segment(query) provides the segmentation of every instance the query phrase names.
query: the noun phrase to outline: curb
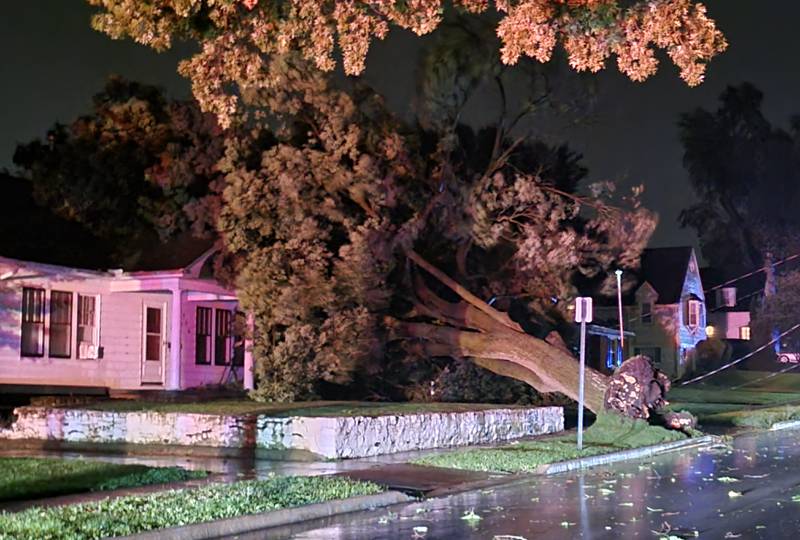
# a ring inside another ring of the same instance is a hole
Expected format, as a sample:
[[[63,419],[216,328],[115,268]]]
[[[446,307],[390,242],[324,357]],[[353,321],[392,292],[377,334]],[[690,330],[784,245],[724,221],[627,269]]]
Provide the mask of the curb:
[[[543,465],[534,471],[521,473],[499,473],[497,478],[476,482],[462,484],[430,492],[426,496],[431,497],[447,496],[477,490],[509,486],[533,481],[540,476],[546,476],[623,461],[649,457],[678,450],[699,447],[723,442],[723,438],[716,435],[705,435],[705,436],[638,448]]]
[[[774,431],[786,429],[795,429],[800,428],[800,420],[791,420],[787,421],[783,421],[774,423],[770,426],[769,431]]]
[[[390,491],[379,494],[360,496],[262,513],[243,516],[176,527],[158,529],[124,537],[114,537],[118,540],[162,540],[166,538],[173,540],[201,540],[239,535],[267,528],[287,525],[303,521],[328,517],[333,515],[377,508],[414,501],[412,497],[399,492]]]
[[[697,447],[719,442],[722,438],[712,435],[705,436],[644,447],[593,456],[560,462],[543,466],[538,474],[550,475],[623,461],[649,457],[681,449]]]

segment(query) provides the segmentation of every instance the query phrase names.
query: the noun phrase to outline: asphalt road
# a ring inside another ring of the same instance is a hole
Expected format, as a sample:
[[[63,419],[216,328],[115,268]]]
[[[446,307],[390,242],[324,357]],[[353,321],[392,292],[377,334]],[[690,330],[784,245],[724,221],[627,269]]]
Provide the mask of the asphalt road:
[[[800,431],[788,430],[736,438],[732,448],[693,449],[639,461],[601,467],[582,473],[569,473],[534,479],[523,484],[420,502],[389,510],[383,509],[335,517],[324,521],[249,535],[245,538],[348,539],[493,539],[497,540],[566,539],[692,538],[713,539],[800,539]]]

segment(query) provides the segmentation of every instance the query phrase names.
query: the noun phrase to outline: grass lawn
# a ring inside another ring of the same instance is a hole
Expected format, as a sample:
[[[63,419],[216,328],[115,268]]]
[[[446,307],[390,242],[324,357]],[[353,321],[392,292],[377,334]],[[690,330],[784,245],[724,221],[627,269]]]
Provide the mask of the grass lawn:
[[[672,389],[668,395],[671,410],[687,410],[696,416],[701,425],[724,425],[728,426],[768,428],[775,422],[800,418],[800,374],[788,373],[768,377],[770,373],[751,371],[730,370],[711,377],[708,383],[687,387],[680,387]],[[747,384],[741,388],[729,389],[743,384]]]
[[[25,500],[61,495],[114,489],[178,481],[207,476],[203,471],[187,471],[176,467],[156,468],[139,465],[126,465],[75,459],[6,458],[0,458],[0,501]]]
[[[221,519],[355,496],[379,493],[383,489],[374,484],[335,477],[274,477],[266,480],[245,481],[232,484],[213,484],[190,490],[175,490],[140,496],[129,496],[89,503],[50,508],[36,508],[17,513],[0,513],[0,540],[31,538],[54,540],[85,540],[128,535],[168,527]]]
[[[774,424],[781,421],[796,420],[800,419],[800,406],[796,405],[786,405],[782,406],[753,408],[727,411],[721,411],[713,413],[708,413],[700,417],[702,422],[708,424],[769,429]]]
[[[603,414],[584,433],[584,446],[582,452],[576,449],[576,435],[558,437],[547,439],[521,442],[498,448],[482,448],[448,452],[415,459],[413,463],[423,465],[489,472],[504,472],[513,473],[534,471],[541,465],[578,458],[662,443],[687,438],[682,433],[651,425],[644,421],[626,419],[615,415]]]
[[[274,416],[375,416],[435,412],[463,412],[505,408],[516,408],[520,406],[491,404],[437,403],[391,403],[369,402],[336,402],[330,401],[283,403],[263,403],[245,399],[228,399],[181,403],[164,403],[133,400],[110,400],[81,405],[74,408],[123,412],[136,411],[173,412],[228,415],[255,414],[266,414]]]

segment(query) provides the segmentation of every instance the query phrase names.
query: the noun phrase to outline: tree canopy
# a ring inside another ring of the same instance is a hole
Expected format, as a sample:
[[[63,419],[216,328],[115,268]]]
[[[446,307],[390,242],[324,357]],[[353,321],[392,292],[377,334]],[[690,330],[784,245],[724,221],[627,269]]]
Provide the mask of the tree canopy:
[[[210,215],[204,197],[221,178],[215,168],[225,146],[213,115],[201,113],[195,101],[171,101],[156,87],[112,77],[101,92],[94,96],[92,111],[67,125],[56,124],[48,132],[46,138],[19,145],[14,156],[15,163],[30,182],[35,200],[60,217],[77,222],[112,248],[111,263],[117,265],[133,265],[143,250],[188,228],[193,222],[197,234],[215,234],[214,229],[199,217]]]
[[[372,390],[384,396],[391,394],[392,375],[435,358],[468,359],[491,371],[527,382],[539,391],[577,396],[577,361],[558,339],[540,339],[568,315],[576,279],[582,276],[607,289],[612,268],[635,268],[655,224],[655,216],[638,205],[639,189],[619,195],[608,182],[595,184],[583,193],[574,190],[583,173],[569,152],[535,145],[515,129],[517,119],[536,107],[511,112],[506,106],[496,124],[477,133],[459,124],[459,109],[478,80],[494,77],[497,70],[480,68],[466,57],[451,56],[452,62],[429,62],[419,86],[425,97],[418,122],[403,122],[390,113],[379,96],[356,78],[336,86],[324,72],[333,70],[336,50],[347,74],[361,74],[371,40],[385,36],[392,24],[422,34],[434,31],[450,8],[441,2],[363,2],[159,0],[143,4],[132,0],[88,0],[100,9],[92,25],[115,38],[128,37],[157,49],[168,48],[174,38],[196,41],[201,49],[180,65],[202,110],[214,113],[223,130],[224,154],[215,167],[225,180],[213,188],[208,206],[219,210],[214,219],[243,308],[255,313],[254,349],[260,398],[282,400],[312,396],[321,380],[340,384],[357,376],[373,383]],[[655,48],[665,49],[689,85],[701,82],[706,62],[725,47],[725,41],[702,5],[686,0],[654,0],[646,2],[528,0],[494,3],[496,23],[501,63],[547,62],[557,42],[563,44],[573,69],[596,71],[614,54],[621,70],[633,80],[643,80],[656,70]],[[651,369],[630,398],[643,406],[605,399],[609,378],[588,369],[586,403],[595,412],[605,407],[644,417],[662,401],[652,387],[664,383]],[[472,13],[487,12],[489,1],[458,1],[452,9]]]
[[[745,83],[738,86],[727,88],[720,97],[720,107],[715,111],[700,109],[682,115],[679,124],[681,140],[685,148],[684,161],[692,186],[700,201],[682,212],[680,219],[683,225],[697,231],[704,257],[714,265],[726,271],[726,279],[761,267],[767,259],[775,260],[800,251],[800,215],[797,210],[800,199],[800,121],[792,119],[789,131],[775,127],[765,118],[761,109],[763,94],[751,84]]]

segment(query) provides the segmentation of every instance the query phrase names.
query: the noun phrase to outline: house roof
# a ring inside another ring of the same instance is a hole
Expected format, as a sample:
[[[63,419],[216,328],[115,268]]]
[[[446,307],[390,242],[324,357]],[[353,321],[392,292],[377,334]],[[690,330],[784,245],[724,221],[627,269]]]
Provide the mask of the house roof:
[[[639,272],[639,285],[635,289],[645,282],[649,283],[658,294],[656,304],[673,304],[679,302],[684,283],[689,262],[694,248],[687,246],[681,247],[657,248],[645,249],[641,259],[641,268]]]
[[[147,249],[143,249],[137,261],[130,265],[126,265],[123,269],[127,272],[148,272],[170,270],[181,270],[186,268],[214,247],[213,239],[200,239],[195,237],[187,231],[168,241],[163,243],[155,241]]]

